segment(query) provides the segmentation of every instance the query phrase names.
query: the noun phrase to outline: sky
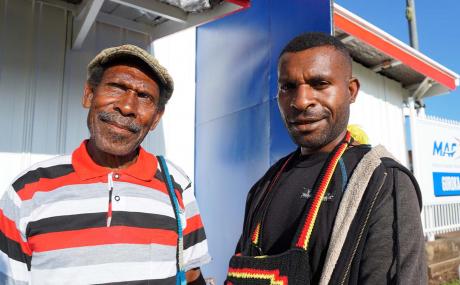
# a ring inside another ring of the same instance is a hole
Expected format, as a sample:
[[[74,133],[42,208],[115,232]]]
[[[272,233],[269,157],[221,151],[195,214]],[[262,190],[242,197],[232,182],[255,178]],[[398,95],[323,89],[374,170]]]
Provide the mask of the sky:
[[[419,42],[419,49],[422,53],[460,75],[460,0],[441,0],[437,1],[429,0],[414,0]],[[409,33],[408,24],[405,15],[406,0],[336,0],[335,2],[341,6],[409,45]],[[428,98],[424,100],[426,107],[426,114],[445,118],[460,121],[460,86],[455,91],[442,95]]]

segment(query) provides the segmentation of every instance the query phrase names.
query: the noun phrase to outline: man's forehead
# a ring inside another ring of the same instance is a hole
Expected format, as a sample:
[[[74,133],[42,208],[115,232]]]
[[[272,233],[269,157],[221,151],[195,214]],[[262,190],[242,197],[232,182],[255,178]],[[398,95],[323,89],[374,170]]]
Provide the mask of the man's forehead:
[[[326,45],[325,46],[321,46],[309,48],[304,50],[293,52],[287,52],[282,55],[279,60],[279,65],[287,63],[291,61],[308,60],[316,60],[316,58],[327,57],[341,57],[345,58],[345,55],[334,47]]]
[[[306,69],[324,70],[324,71],[332,69],[338,72],[346,72],[347,70],[351,72],[351,63],[345,54],[334,47],[325,45],[327,46],[323,46],[315,47],[296,52],[285,52],[280,58],[278,64],[278,73],[280,76],[287,75],[290,73]]]

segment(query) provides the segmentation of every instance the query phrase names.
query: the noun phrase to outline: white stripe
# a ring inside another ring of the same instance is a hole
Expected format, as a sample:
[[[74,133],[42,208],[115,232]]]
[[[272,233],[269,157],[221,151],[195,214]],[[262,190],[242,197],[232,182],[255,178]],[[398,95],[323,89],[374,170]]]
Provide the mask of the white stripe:
[[[173,176],[175,181],[180,184],[182,189],[185,189],[191,182],[191,181],[184,171],[181,168],[170,161],[166,159],[166,161],[170,175],[172,175]]]
[[[0,272],[1,272],[6,275],[17,281],[29,282],[29,276],[30,278],[29,272],[27,269],[27,265],[24,263],[15,260],[10,258],[2,251],[0,251]]]
[[[186,190],[182,193],[183,202],[185,206],[186,208],[187,206],[187,205],[195,201],[196,201],[194,194],[193,188],[190,188]]]
[[[209,259],[207,241],[206,239],[198,243],[193,246],[188,248],[189,249],[184,250],[184,267],[188,269],[190,269],[194,267],[198,267],[202,265],[205,263],[209,262],[208,257]],[[202,262],[203,264],[196,264],[197,260]],[[192,267],[189,266],[194,266]]]
[[[37,270],[32,267],[32,281],[34,285],[39,284],[86,284],[103,283],[150,279],[164,279],[176,275],[176,262],[163,262],[142,262],[120,263],[111,263],[96,265],[45,270]]]
[[[71,200],[56,202],[49,204],[43,204],[33,210],[29,216],[25,217],[20,220],[20,224],[21,228],[27,226],[27,223],[43,219],[57,216],[81,214],[106,212],[108,208],[108,196],[104,198],[99,198],[76,200]]]
[[[112,209],[115,211],[125,211],[145,213],[155,214],[167,216],[173,218],[175,218],[174,212],[172,206],[156,200],[146,198],[132,197],[120,196],[120,198],[117,202],[116,198],[112,200]],[[115,191],[112,196],[114,197],[117,195]]]
[[[15,205],[16,205],[19,209],[22,203],[22,201],[21,199],[17,193],[11,185],[7,190],[4,195],[8,197],[14,204]]]

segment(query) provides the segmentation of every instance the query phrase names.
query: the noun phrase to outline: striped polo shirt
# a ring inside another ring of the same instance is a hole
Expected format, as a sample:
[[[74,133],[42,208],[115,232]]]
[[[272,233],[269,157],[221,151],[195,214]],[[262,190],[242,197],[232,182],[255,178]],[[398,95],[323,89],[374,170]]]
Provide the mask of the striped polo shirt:
[[[127,168],[115,171],[99,166],[92,161],[86,149],[86,141],[70,156],[60,156],[35,165],[19,176],[4,194],[0,203],[0,284],[100,284],[120,282],[124,284],[174,284],[177,271],[177,224],[170,197],[156,157],[141,148],[136,162]],[[184,251],[183,258],[186,271],[210,262],[205,234],[190,180],[181,169],[167,160],[168,167],[182,212],[181,220],[184,228]],[[109,188],[113,186],[111,203],[109,197]]]

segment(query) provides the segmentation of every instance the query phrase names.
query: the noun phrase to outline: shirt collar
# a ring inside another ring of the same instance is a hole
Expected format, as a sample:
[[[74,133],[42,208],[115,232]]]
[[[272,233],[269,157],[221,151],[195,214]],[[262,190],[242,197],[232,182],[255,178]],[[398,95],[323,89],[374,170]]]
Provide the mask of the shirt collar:
[[[137,160],[135,163],[124,169],[115,170],[98,165],[93,161],[88,152],[86,147],[88,140],[84,140],[81,144],[72,154],[72,164],[77,174],[81,179],[86,180],[93,178],[104,176],[111,172],[115,172],[128,175],[141,180],[148,181],[152,180],[157,170],[158,163],[155,156],[147,152],[140,146]]]

